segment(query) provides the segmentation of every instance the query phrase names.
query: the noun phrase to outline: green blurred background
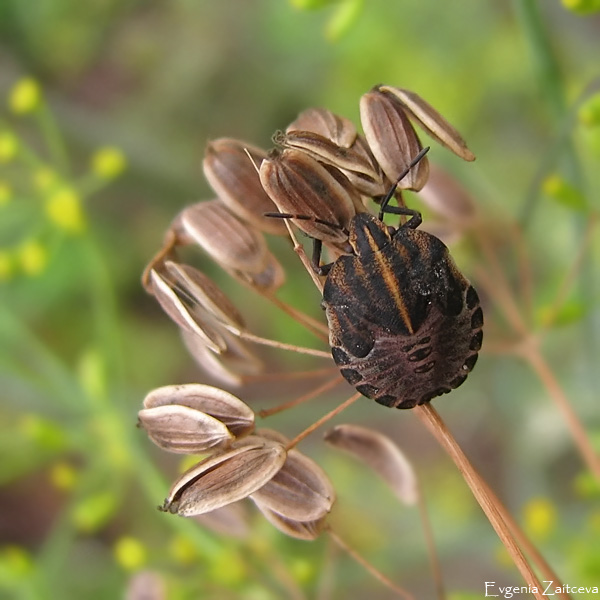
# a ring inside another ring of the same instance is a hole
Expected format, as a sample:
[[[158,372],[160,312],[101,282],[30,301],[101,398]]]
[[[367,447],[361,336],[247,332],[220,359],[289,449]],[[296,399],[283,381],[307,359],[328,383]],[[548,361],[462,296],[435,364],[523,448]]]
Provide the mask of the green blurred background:
[[[174,216],[186,205],[213,196],[201,173],[202,152],[208,139],[229,136],[270,148],[270,136],[308,106],[323,106],[358,122],[359,96],[381,82],[417,91],[458,127],[479,159],[468,165],[434,144],[430,158],[450,171],[470,191],[502,242],[506,273],[519,291],[507,222],[522,228],[535,283],[530,328],[540,327],[578,253],[585,230],[596,216],[600,186],[599,13],[594,1],[522,0],[441,2],[431,0],[257,1],[147,0],[0,0],[0,500],[0,598],[122,598],[133,575],[149,569],[164,583],[166,598],[387,598],[393,595],[324,539],[312,543],[289,540],[252,512],[250,536],[241,540],[215,535],[195,523],[157,512],[180,463],[155,449],[134,425],[143,397],[153,387],[182,382],[210,382],[188,357],[175,328],[140,287],[140,275]],[[515,356],[484,351],[514,338],[489,297],[484,297],[488,327],[480,362],[464,387],[434,402],[465,450],[569,585],[600,585],[600,493],[577,453],[561,417],[535,374]],[[424,488],[448,590],[456,598],[483,598],[485,581],[520,586],[519,577],[455,469],[410,412],[393,412],[364,399],[336,420],[371,425],[391,435],[413,461]],[[317,432],[300,447],[326,468],[339,494],[332,521],[336,530],[379,568],[421,598],[435,597],[417,508],[401,507],[383,484],[361,466],[325,447]],[[544,354],[598,449],[600,245],[594,229],[575,283],[543,343]],[[198,263],[239,301],[249,322],[265,336],[312,346],[314,339],[259,298],[254,299],[203,258]],[[281,296],[320,318],[319,298],[284,240],[269,240],[289,274]],[[348,388],[272,419],[273,425],[292,436],[348,395]],[[239,395],[257,408],[273,405],[309,389],[307,384],[252,387]],[[261,350],[273,370],[319,367],[320,362]],[[481,261],[468,238],[452,248],[460,267],[472,277]]]

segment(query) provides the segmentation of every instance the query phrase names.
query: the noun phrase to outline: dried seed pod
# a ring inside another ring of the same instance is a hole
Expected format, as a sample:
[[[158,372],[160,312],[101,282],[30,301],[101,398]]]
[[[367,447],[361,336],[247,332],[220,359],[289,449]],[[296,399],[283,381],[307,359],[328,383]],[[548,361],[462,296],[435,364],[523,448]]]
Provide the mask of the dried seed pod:
[[[276,430],[268,428],[261,428],[256,430],[256,435],[278,442],[284,445],[286,445],[290,442],[289,438],[280,432]]]
[[[421,127],[434,139],[460,157],[467,161],[475,161],[475,156],[468,148],[460,133],[449,123],[430,105],[416,93],[397,87],[383,85],[378,87],[379,91],[391,94],[397,98],[411,118],[418,122]]]
[[[220,332],[222,328],[215,320],[211,318],[205,309],[195,302],[172,281],[166,273],[160,273],[153,269],[150,273],[150,288],[153,294],[167,315],[182,329],[192,332],[199,337],[205,346],[218,353],[226,350],[226,343]]]
[[[235,438],[224,423],[202,412],[186,406],[170,404],[148,408],[138,411],[139,425],[145,429],[150,439],[158,446],[167,451],[175,453],[194,454],[205,452],[213,448],[226,446]]]
[[[308,521],[304,522],[286,518],[265,506],[255,500],[256,505],[266,519],[281,532],[293,538],[309,541],[315,540],[324,528],[326,523],[326,516],[314,521]]]
[[[309,236],[334,244],[346,243],[347,235],[342,229],[347,227],[357,210],[364,210],[360,196],[347,179],[340,172],[336,177],[324,166],[304,152],[292,149],[287,149],[277,153],[272,153],[271,157],[261,163],[260,176],[263,187],[282,213],[315,217],[328,223],[333,223],[335,227],[310,220],[301,220],[293,219],[294,224]]]
[[[393,182],[397,180],[399,175],[405,170],[422,148],[421,144],[400,103],[394,96],[374,89],[361,97],[360,106],[361,121],[369,147],[389,180]],[[420,190],[426,182],[428,173],[428,160],[424,157],[399,183],[397,188],[402,189]]]
[[[357,131],[353,122],[348,119],[337,115],[326,109],[320,108],[309,108],[299,114],[297,118],[286,128],[286,133],[298,131],[309,131],[320,135],[342,148],[349,148],[354,142],[357,136]]]
[[[303,151],[322,163],[335,167],[345,175],[356,190],[371,197],[383,195],[389,190],[389,184],[385,183],[382,171],[370,150],[363,135],[356,137],[354,144],[348,148],[340,147],[330,140],[316,133],[309,131],[292,131],[286,133],[278,132],[273,139],[276,144],[285,147]]]
[[[431,164],[430,175],[426,184],[419,193],[419,196],[426,205],[438,215],[463,227],[471,222],[476,213],[476,207],[472,197],[464,187],[449,173],[437,165]]]
[[[258,174],[258,169],[263,159],[267,158],[266,152],[254,146],[241,141],[229,138],[222,138],[208,142],[203,163],[203,169],[207,180],[220,199],[233,213],[262,231],[279,235],[287,235],[287,229],[284,222],[264,217],[264,213],[275,210],[273,203],[262,188]]]
[[[285,281],[284,269],[269,251],[263,235],[251,225],[242,223],[218,200],[196,203],[183,210],[171,226],[180,239],[199,245],[214,260],[233,277],[263,293],[271,293],[277,290]]]
[[[232,434],[237,437],[249,434],[254,428],[254,413],[250,407],[237,397],[219,388],[202,384],[183,384],[166,386],[152,390],[145,398],[143,404],[145,409],[151,409],[175,405],[189,408],[207,415],[223,423]]]
[[[323,517],[330,511],[335,499],[335,492],[332,485],[324,471],[313,461],[296,450],[290,450],[284,465],[276,475],[264,486],[249,496],[254,500],[258,501],[261,505],[288,519],[305,522],[314,521]]]
[[[260,273],[264,266],[266,258],[267,246],[262,234],[249,225],[243,223],[237,218],[218,200],[211,200],[194,204],[184,209],[177,218],[174,227],[181,234],[185,234],[190,242],[198,245],[211,256],[214,261],[227,270],[254,273]]]
[[[166,500],[160,510],[182,516],[193,516],[205,513],[245,498],[264,485],[278,472],[285,462],[286,452],[282,445],[266,439],[255,438],[253,443],[246,442],[223,453],[207,458],[184,473],[173,485]]]
[[[256,375],[262,371],[263,365],[259,358],[253,353],[243,341],[226,331],[222,332],[226,345],[226,349],[216,354],[205,345],[199,337],[185,329],[180,329],[182,338],[186,347],[200,368],[216,380],[224,384],[233,385],[242,385],[245,375]]]
[[[418,498],[418,487],[415,473],[410,463],[398,447],[390,438],[379,432],[362,426],[345,424],[334,427],[324,435],[324,440],[333,446],[349,453],[363,462],[380,476],[402,502],[408,505],[414,505]]]
[[[214,319],[234,332],[243,330],[245,326],[242,316],[226,294],[207,276],[197,269],[188,265],[167,261],[164,264],[164,268],[170,279],[178,289],[182,295],[186,295],[193,302],[199,305]]]

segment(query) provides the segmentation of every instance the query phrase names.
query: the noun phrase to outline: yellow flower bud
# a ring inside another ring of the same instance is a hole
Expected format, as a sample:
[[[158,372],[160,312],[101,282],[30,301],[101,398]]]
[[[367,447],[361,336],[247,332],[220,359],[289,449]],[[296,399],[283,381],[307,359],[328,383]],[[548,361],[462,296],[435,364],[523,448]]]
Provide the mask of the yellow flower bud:
[[[7,281],[12,277],[14,270],[14,262],[13,258],[9,252],[5,250],[0,250],[0,282]]]
[[[50,480],[54,487],[60,490],[69,490],[73,488],[77,479],[77,472],[72,466],[65,462],[58,462],[51,466],[49,476],[50,476]]]
[[[0,163],[6,163],[12,160],[18,152],[19,143],[17,138],[11,131],[0,131]]]
[[[9,184],[1,180],[0,181],[0,208],[8,204],[12,196],[12,190]]]
[[[69,187],[62,187],[56,191],[47,199],[45,208],[48,218],[59,227],[70,233],[81,233],[85,227],[85,222],[81,204],[81,200],[77,192],[73,189]]]
[[[39,84],[33,78],[27,77],[19,80],[13,87],[9,95],[9,106],[12,112],[19,114],[25,114],[33,111],[40,105],[41,99],[41,92]]]
[[[126,167],[126,157],[120,149],[113,147],[104,147],[97,150],[92,157],[92,171],[100,178],[109,180],[115,178],[121,174]]]
[[[581,124],[586,127],[598,127],[600,124],[600,93],[596,93],[584,101],[581,105],[578,111],[578,119]]]
[[[18,259],[21,269],[26,275],[33,276],[39,275],[46,267],[48,260],[48,254],[46,248],[37,241],[35,240],[27,240],[18,250]]]
[[[539,539],[547,537],[554,528],[557,518],[556,510],[553,504],[548,500],[544,498],[532,498],[525,506],[523,510],[524,516],[525,529],[534,537]]]
[[[129,571],[134,571],[140,569],[146,561],[146,550],[143,544],[138,540],[132,537],[121,537],[116,543],[114,547],[114,554],[117,561],[123,568]]]
[[[600,11],[600,0],[562,0],[563,6],[569,10],[577,14],[581,15],[585,15],[594,13]]]

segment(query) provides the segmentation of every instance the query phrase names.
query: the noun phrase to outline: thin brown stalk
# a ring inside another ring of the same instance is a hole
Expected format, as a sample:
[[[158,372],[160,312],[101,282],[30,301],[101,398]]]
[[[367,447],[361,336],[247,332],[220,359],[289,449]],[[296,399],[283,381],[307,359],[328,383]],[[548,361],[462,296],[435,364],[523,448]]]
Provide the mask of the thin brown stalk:
[[[313,318],[283,301],[272,294],[269,294],[264,296],[276,306],[310,331],[316,336],[323,341],[328,342],[328,327],[321,322]]]
[[[267,409],[260,410],[258,413],[260,417],[265,418],[296,406],[311,400],[339,384],[344,379],[340,376],[338,376],[317,387],[303,395],[274,407]]]
[[[479,279],[487,289],[490,296],[495,299],[508,321],[516,332],[522,337],[522,341],[515,349],[530,365],[545,386],[561,412],[574,439],[575,444],[585,463],[596,478],[600,480],[600,459],[595,452],[584,428],[571,406],[568,399],[539,350],[537,342],[522,317],[509,285],[504,276],[495,252],[488,239],[481,232],[475,232],[478,241],[488,261],[492,267],[489,272],[483,269],[478,270]],[[570,277],[564,282],[569,285]]]
[[[318,290],[322,293],[323,289],[323,283],[319,277],[314,271],[303,247],[298,241],[295,235],[291,224],[289,220],[285,219],[286,226],[293,244],[293,250],[299,257],[305,269],[313,281]]]
[[[532,593],[537,600],[545,600],[542,595],[543,587],[522,552],[509,528],[502,517],[493,497],[489,495],[485,484],[468,459],[442,420],[440,416],[430,403],[426,403],[415,408],[416,414],[434,437],[452,459],[470,488],[474,496],[509,553],[513,561],[526,582],[532,590],[537,590]]]
[[[417,482],[418,490],[417,499],[420,516],[423,528],[436,591],[437,596],[439,600],[445,600],[446,596],[444,587],[442,570],[436,548],[432,529],[424,496],[423,495],[421,486]]]
[[[242,339],[258,344],[273,347],[278,349],[296,352],[302,354],[306,354],[322,358],[331,359],[331,353],[329,352],[312,349],[268,339],[250,333],[245,331],[237,331],[236,335]]]
[[[546,329],[550,328],[556,320],[560,311],[564,305],[573,286],[575,281],[578,276],[590,245],[593,238],[592,234],[598,222],[598,215],[593,215],[588,222],[586,228],[585,232],[575,259],[572,265],[565,276],[560,286],[548,315],[544,320],[542,326]]]
[[[361,395],[360,393],[356,393],[331,411],[326,414],[314,423],[299,434],[287,444],[286,449],[289,450],[297,445],[301,441],[326,422],[341,412],[356,401]]]
[[[253,375],[245,375],[241,377],[244,383],[266,382],[277,381],[285,381],[295,379],[317,378],[325,375],[329,375],[340,372],[337,367],[327,367],[329,368],[317,369],[313,369],[305,371],[295,371],[259,374]]]
[[[528,362],[544,385],[562,414],[578,449],[587,466],[596,478],[600,481],[600,457],[595,451],[583,426],[574,411],[567,397],[551,369],[539,351],[536,343],[522,344],[519,353]]]
[[[533,277],[531,269],[531,262],[527,246],[523,237],[523,234],[519,226],[511,220],[507,226],[507,230],[511,235],[516,249],[519,278],[519,288],[524,308],[524,312],[528,320],[533,316],[533,300],[534,294],[533,281]]]
[[[485,487],[487,492],[496,504],[499,512],[521,547],[540,571],[546,581],[553,581],[553,588],[560,588],[561,592],[556,592],[557,598],[564,600],[572,600],[571,596],[562,590],[564,587],[558,576],[523,531],[503,504],[498,498],[488,485],[484,482]]]
[[[392,581],[377,569],[353,549],[338,535],[329,526],[326,530],[332,540],[350,556],[354,560],[369,572],[374,577],[384,585],[401,597],[407,600],[415,600],[414,596]]]

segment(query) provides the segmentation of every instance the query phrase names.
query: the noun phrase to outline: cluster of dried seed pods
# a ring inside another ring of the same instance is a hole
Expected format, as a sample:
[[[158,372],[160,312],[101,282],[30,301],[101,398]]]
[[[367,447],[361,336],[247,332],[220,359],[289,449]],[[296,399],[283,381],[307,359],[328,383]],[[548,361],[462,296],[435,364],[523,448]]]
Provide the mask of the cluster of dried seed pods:
[[[159,388],[149,393],[144,400],[144,407],[138,414],[140,427],[144,428],[152,441],[166,451],[183,454],[207,454],[205,458],[189,469],[174,482],[161,510],[183,516],[197,516],[212,512],[249,497],[270,522],[289,535],[303,539],[313,539],[319,534],[335,499],[334,489],[326,475],[318,465],[297,450],[285,448],[289,440],[272,430],[255,430],[253,411],[237,397],[218,388],[206,385],[189,384]]]
[[[421,191],[423,199],[449,223],[473,217],[473,204],[441,171],[430,165],[411,121],[464,160],[475,159],[458,132],[426,102],[411,91],[379,85],[361,98],[360,113],[364,135],[348,120],[323,109],[309,109],[273,138],[278,148],[268,153],[242,141],[225,138],[208,143],[203,164],[204,172],[218,198],[190,205],[177,215],[166,234],[163,246],[144,271],[143,284],[180,329],[185,343],[202,368],[225,383],[239,385],[262,368],[262,363],[245,342],[262,339],[247,331],[245,321],[235,304],[200,270],[179,260],[177,249],[182,246],[196,246],[236,280],[282,307],[275,294],[285,281],[284,270],[269,249],[264,234],[285,235],[292,224],[314,240],[313,267],[318,276],[326,276],[323,292],[332,355],[343,376],[362,394],[390,407],[411,408],[462,384],[475,362],[481,343],[482,314],[475,290],[456,268],[444,244],[436,237],[418,229],[421,215],[405,206],[401,190]],[[336,496],[325,473],[278,432],[254,429],[254,412],[237,397],[213,387],[195,384],[162,388],[148,394],[138,420],[153,442],[169,452],[208,455],[175,482],[161,510],[185,516],[201,516],[249,497],[270,522],[290,536],[311,540],[320,533]],[[410,499],[416,492],[400,456],[391,443],[369,431],[345,426],[328,434],[328,442],[357,453],[361,447],[367,463],[385,477],[397,494]],[[383,223],[384,213],[412,217],[395,228]],[[320,329],[307,316],[299,319],[315,332]],[[451,203],[443,199],[443,188],[451,186]],[[334,263],[321,265],[321,252],[326,252]]]

